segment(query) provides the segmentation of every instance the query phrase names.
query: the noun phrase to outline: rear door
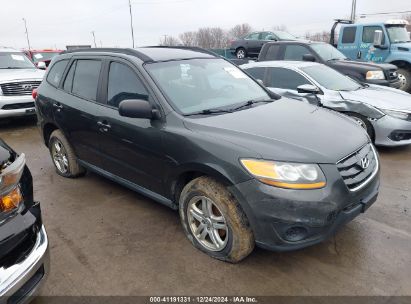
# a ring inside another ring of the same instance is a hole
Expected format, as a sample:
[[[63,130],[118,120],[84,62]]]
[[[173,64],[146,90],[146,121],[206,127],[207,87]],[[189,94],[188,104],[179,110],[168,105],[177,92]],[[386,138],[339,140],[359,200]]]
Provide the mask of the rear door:
[[[162,145],[162,122],[158,120],[141,119],[124,117],[119,115],[118,108],[121,101],[128,99],[141,99],[146,100],[155,105],[153,95],[149,88],[134,65],[126,60],[119,58],[110,58],[105,61],[104,73],[103,102],[98,105],[98,123],[102,125],[99,142],[102,155],[102,169],[108,172],[151,191],[162,194],[163,190],[162,183],[162,174],[165,160]]]
[[[344,55],[353,60],[360,59],[362,54],[359,47],[359,41],[357,41],[357,27],[360,27],[355,25],[354,25],[352,26],[348,26],[342,27],[341,32],[339,36],[338,50],[340,50]]]
[[[74,57],[70,64],[60,88],[61,97],[53,103],[55,121],[67,137],[73,147],[78,158],[92,165],[99,166],[100,162],[99,147],[97,139],[98,135],[98,130],[96,114],[97,93],[99,88],[101,67],[102,67],[102,60],[94,57],[86,57],[84,58]]]

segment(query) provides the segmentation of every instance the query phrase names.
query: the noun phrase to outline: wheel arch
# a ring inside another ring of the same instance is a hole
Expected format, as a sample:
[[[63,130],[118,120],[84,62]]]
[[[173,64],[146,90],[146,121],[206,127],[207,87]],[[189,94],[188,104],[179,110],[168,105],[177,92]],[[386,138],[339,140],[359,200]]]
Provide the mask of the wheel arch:
[[[55,124],[51,123],[46,123],[43,127],[43,139],[46,146],[48,147],[50,137],[53,131],[59,129]]]
[[[405,60],[394,60],[388,63],[395,65],[399,68],[405,68],[409,70],[411,70],[411,63]]]
[[[218,169],[210,165],[200,164],[188,164],[178,168],[174,174],[168,179],[168,189],[170,196],[174,203],[178,205],[179,199],[181,192],[185,185],[194,179],[203,176],[207,176],[215,179],[221,183],[226,186],[230,186],[235,183]]]

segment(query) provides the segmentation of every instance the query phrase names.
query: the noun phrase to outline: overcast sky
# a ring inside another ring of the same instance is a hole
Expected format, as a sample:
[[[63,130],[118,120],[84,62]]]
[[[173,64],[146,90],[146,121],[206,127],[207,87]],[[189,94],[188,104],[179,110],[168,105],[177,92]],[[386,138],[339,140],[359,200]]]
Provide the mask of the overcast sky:
[[[207,26],[218,26],[227,29],[239,23],[248,23],[256,30],[270,29],[276,25],[285,25],[289,32],[298,36],[303,35],[308,31],[313,32],[330,29],[334,18],[349,17],[351,8],[351,0],[221,0],[131,0],[134,23],[135,40],[137,46],[158,44],[162,35],[173,35]],[[32,48],[63,48],[70,44],[94,44],[91,31],[95,31],[97,45],[110,46],[131,47],[130,20],[129,15],[128,0],[17,0],[7,1],[3,0],[1,4],[0,17],[0,45],[21,48],[27,47],[23,18],[27,20],[30,41]],[[368,13],[411,11],[411,0],[357,0],[357,14]],[[380,16],[376,18],[359,19],[363,21],[383,20],[399,16]]]

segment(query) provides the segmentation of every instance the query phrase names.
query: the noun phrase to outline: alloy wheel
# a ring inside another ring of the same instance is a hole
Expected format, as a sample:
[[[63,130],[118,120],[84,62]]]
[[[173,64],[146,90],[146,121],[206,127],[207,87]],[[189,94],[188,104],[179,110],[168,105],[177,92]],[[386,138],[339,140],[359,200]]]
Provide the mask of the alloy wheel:
[[[195,196],[188,202],[187,212],[188,224],[193,235],[202,246],[211,251],[221,251],[226,247],[228,240],[228,228],[225,217],[213,201],[205,196]]]
[[[244,59],[245,57],[245,51],[242,49],[241,49],[237,51],[237,55],[236,53],[238,59]]]
[[[69,166],[67,154],[65,149],[63,145],[59,140],[55,138],[53,141],[51,149],[52,151],[52,156],[54,163],[56,167],[60,172],[64,174],[68,172],[68,168]]]
[[[398,78],[399,78],[401,84],[400,89],[402,89],[406,87],[407,83],[407,78],[402,74],[398,74]]]

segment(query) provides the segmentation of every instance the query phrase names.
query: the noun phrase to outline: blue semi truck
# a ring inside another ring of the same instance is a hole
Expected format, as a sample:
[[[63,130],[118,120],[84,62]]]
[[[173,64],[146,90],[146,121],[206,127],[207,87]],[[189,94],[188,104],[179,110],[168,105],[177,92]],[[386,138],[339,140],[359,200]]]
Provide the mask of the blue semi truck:
[[[400,89],[411,92],[411,47],[410,34],[407,30],[408,21],[403,20],[389,20],[383,23],[372,23],[366,24],[358,23],[353,23],[348,20],[343,20],[337,19],[331,31],[331,38],[330,43],[337,47],[344,55],[353,60],[370,61],[378,63],[390,63],[398,66],[398,75],[401,81],[401,85]],[[342,24],[337,42],[335,38],[335,30],[338,24]]]

